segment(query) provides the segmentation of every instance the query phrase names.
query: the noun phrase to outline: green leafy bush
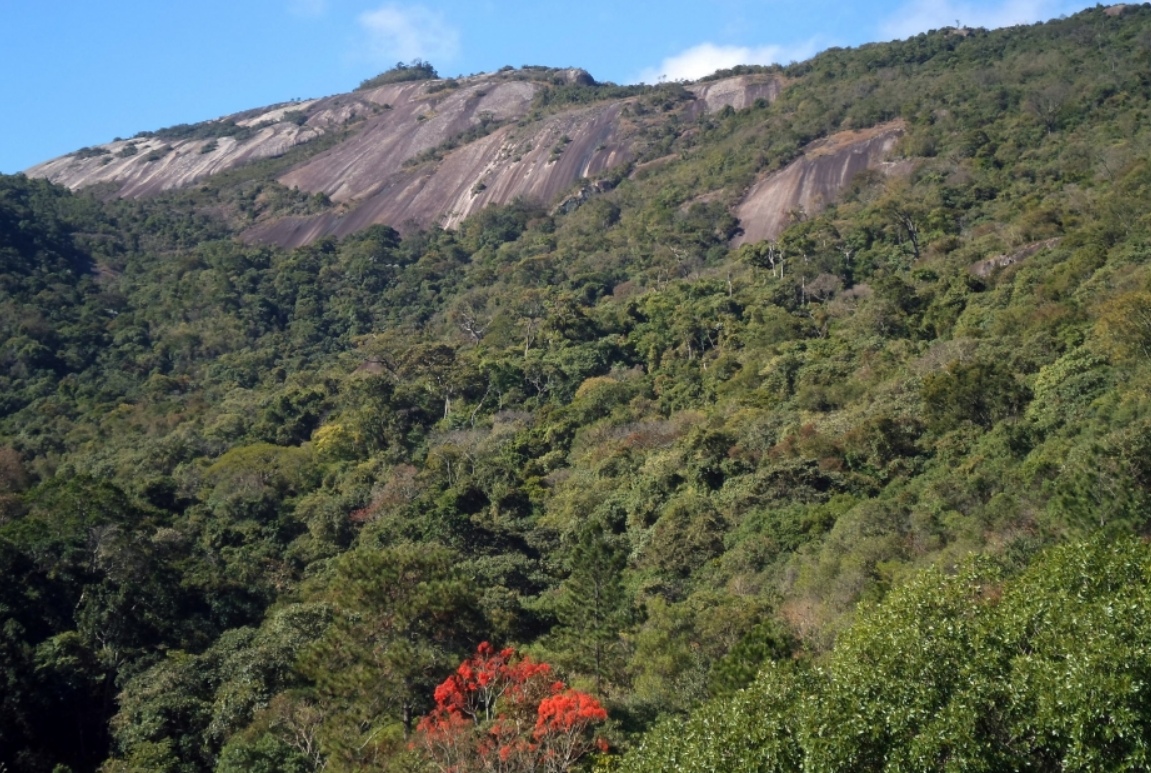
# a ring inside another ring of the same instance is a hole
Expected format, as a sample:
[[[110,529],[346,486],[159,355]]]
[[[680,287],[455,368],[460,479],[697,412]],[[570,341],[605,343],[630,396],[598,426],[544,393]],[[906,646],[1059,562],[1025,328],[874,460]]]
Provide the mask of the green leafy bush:
[[[111,151],[102,147],[85,147],[69,155],[81,160],[103,156],[110,155]]]
[[[390,69],[374,77],[362,81],[355,91],[361,91],[374,89],[387,84],[436,79],[439,77],[433,66],[428,62],[419,59],[415,59],[407,65],[400,61]]]
[[[641,773],[660,771],[941,770],[949,769],[1024,770],[1054,765],[1071,770],[1138,770],[1150,762],[1142,740],[1151,729],[1151,662],[1145,654],[1150,641],[1151,550],[1140,542],[1073,544],[1050,551],[1019,578],[1006,578],[991,563],[975,561],[951,577],[929,571],[859,619],[822,664],[768,663],[751,687],[698,709],[687,722],[669,721],[656,727],[611,769]]]

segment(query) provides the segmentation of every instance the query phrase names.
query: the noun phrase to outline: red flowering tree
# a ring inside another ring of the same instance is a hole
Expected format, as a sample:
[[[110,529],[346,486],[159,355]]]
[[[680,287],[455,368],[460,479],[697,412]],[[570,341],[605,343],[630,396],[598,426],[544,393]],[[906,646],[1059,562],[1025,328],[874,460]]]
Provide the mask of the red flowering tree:
[[[418,724],[416,744],[442,773],[565,773],[594,747],[606,751],[606,742],[593,738],[592,727],[606,720],[607,713],[595,698],[552,679],[551,666],[518,656],[512,648],[497,650],[486,642],[435,690],[436,708]]]

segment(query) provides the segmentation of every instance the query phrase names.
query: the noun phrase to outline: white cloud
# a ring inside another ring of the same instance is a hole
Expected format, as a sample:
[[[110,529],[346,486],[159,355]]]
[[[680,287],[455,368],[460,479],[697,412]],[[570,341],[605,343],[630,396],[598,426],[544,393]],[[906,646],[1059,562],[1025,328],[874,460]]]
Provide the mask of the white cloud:
[[[400,61],[405,62],[419,58],[438,64],[455,58],[459,50],[460,36],[458,30],[446,22],[442,14],[432,11],[420,5],[405,6],[394,3],[389,3],[376,10],[364,13],[359,18],[359,24],[367,36],[366,55],[378,64],[390,64]]]
[[[816,44],[813,40],[796,46],[769,45],[758,47],[721,46],[710,43],[701,44],[665,59],[656,67],[646,68],[635,78],[635,82],[654,83],[662,79],[671,80],[694,80],[719,70],[742,64],[760,64],[765,65],[775,63],[786,64],[792,61],[801,61],[815,54]]]
[[[318,17],[324,15],[327,9],[327,0],[290,0],[289,5],[289,12],[296,16],[305,17]]]
[[[948,0],[914,0],[903,6],[880,26],[885,37],[904,38],[933,29],[955,26],[957,22],[968,27],[983,27],[991,29],[1035,22],[1052,18],[1075,8],[1068,3],[1060,0],[1008,0],[1004,2],[991,4]]]

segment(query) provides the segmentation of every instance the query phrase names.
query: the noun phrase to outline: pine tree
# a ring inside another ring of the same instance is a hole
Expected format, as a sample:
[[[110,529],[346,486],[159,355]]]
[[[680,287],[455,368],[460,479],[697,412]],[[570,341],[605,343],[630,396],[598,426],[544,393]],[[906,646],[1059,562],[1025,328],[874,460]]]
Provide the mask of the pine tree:
[[[556,610],[560,626],[557,637],[569,654],[568,661],[572,668],[595,677],[597,691],[602,691],[603,683],[622,667],[621,632],[630,621],[630,608],[622,582],[622,573],[626,563],[626,555],[600,523],[594,523],[584,528],[572,549],[570,558],[571,574],[563,583]]]

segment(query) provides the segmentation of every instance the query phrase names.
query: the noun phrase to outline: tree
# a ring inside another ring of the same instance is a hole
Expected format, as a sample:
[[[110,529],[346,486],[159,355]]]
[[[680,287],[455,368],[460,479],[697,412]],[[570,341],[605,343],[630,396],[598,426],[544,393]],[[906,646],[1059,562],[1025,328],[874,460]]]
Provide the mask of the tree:
[[[1118,296],[1105,304],[1096,328],[1109,349],[1120,356],[1151,358],[1151,293],[1143,292],[1135,292]]]
[[[609,680],[622,667],[621,632],[629,622],[628,598],[622,584],[622,572],[626,564],[626,555],[599,523],[593,523],[583,529],[571,554],[571,573],[562,586],[555,612],[560,623],[557,635],[567,652],[568,662],[579,671],[594,676],[597,691],[602,691],[605,680]]]
[[[607,720],[606,710],[590,694],[566,688],[563,682],[552,681],[551,666],[518,656],[513,648],[498,650],[484,641],[473,656],[465,661],[435,690],[436,708],[419,722],[416,745],[441,773],[467,773],[471,771],[565,773],[594,748],[606,750],[606,741],[592,738],[591,727]]]
[[[906,236],[911,248],[913,256],[917,261],[921,256],[921,238],[922,224],[926,214],[920,197],[915,194],[907,183],[900,179],[895,179],[886,186],[885,194],[878,204],[878,208],[893,225]]]
[[[1132,771],[1148,769],[1151,759],[1146,740],[1151,732],[1151,583],[1151,546],[1133,538],[1064,545],[1046,552],[1025,573],[1010,579],[992,561],[974,558],[952,575],[931,569],[892,593],[882,604],[865,611],[817,669],[800,663],[768,662],[752,686],[702,706],[687,720],[670,719],[653,729],[623,760],[619,769],[640,773],[674,770],[686,773],[792,773],[802,770],[963,771]]]
[[[713,664],[709,677],[709,692],[713,695],[727,695],[750,685],[765,664],[784,660],[793,654],[796,644],[789,632],[777,621],[770,618],[759,623],[750,631],[722,658]]]
[[[330,621],[330,611],[325,604],[285,605],[269,615],[260,629],[242,628],[227,631],[209,650],[196,655],[175,651],[151,667],[126,681],[117,699],[119,711],[112,722],[117,753],[112,770],[134,771],[160,768],[158,752],[164,749],[165,764],[183,770],[210,767],[218,754],[226,751],[232,736],[256,717],[282,712],[283,696],[277,693],[302,681],[294,666],[302,652],[322,635]],[[234,749],[229,752],[234,763],[241,752]],[[263,754],[271,753],[272,746],[262,745]],[[256,751],[248,748],[249,763]]]
[[[402,545],[379,551],[363,549],[349,553],[340,560],[326,595],[337,609],[336,620],[325,636],[302,658],[302,671],[315,682],[317,697],[330,716],[320,739],[330,755],[355,760],[372,754],[374,740],[391,723],[399,723],[406,738],[412,730],[432,688],[465,649],[464,642],[472,638],[481,626],[474,590],[458,571],[455,554],[435,545]]]
[[[1151,664],[1145,652],[1151,639],[1151,607],[1147,607],[1151,550],[1136,540],[1102,540],[1053,548],[1018,579],[1006,580],[990,561],[974,561],[954,577],[928,571],[863,618],[837,645],[827,669],[828,682],[804,723],[809,769],[962,770],[1141,770],[1151,762],[1145,741],[1151,729]]]
[[[388,84],[412,81],[436,79],[438,75],[436,69],[428,62],[417,58],[406,64],[400,61],[390,69],[372,78],[362,81],[355,90],[360,91],[373,89]]]
[[[925,405],[928,422],[937,430],[946,431],[966,420],[984,428],[989,428],[999,421],[1020,414],[1030,398],[1029,390],[1017,381],[1013,373],[1001,363],[977,362],[966,363],[956,361],[945,370],[924,377],[921,393]]]
[[[49,769],[56,763],[86,770],[108,753],[109,719],[115,712],[116,682],[125,676],[126,666],[159,645],[179,641],[182,595],[162,557],[162,550],[137,535],[151,532],[153,514],[139,507],[113,484],[76,475],[67,481],[56,477],[27,494],[28,514],[0,527],[0,569],[6,579],[0,595],[0,685],[0,765],[12,763],[15,770],[32,770],[31,760]],[[9,756],[19,749],[30,762],[28,767]]]

